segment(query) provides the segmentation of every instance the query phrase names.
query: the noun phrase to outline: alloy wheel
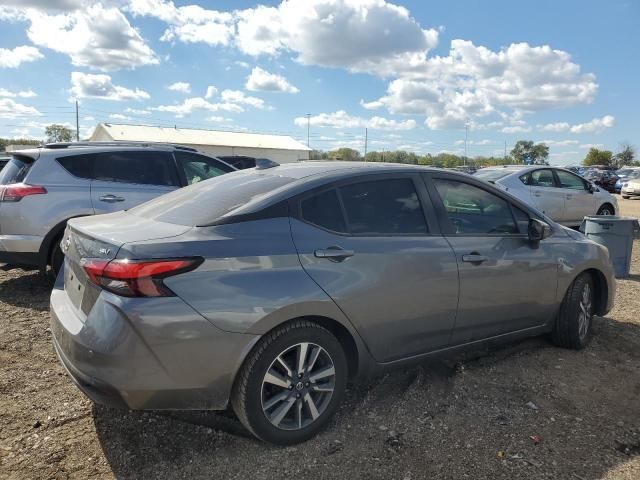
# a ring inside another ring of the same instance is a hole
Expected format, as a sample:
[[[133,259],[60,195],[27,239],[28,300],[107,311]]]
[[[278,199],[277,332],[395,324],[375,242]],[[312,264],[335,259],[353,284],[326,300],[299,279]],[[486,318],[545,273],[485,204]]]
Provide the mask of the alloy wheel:
[[[261,389],[261,402],[264,415],[271,424],[280,429],[287,430],[299,430],[306,427],[318,419],[328,407],[335,387],[335,366],[331,357],[325,349],[315,343],[303,342],[292,346],[281,352],[270,365],[264,376]]]
[[[579,303],[578,322],[578,332],[581,339],[585,338],[588,332],[592,313],[592,297],[590,283],[585,283]]]

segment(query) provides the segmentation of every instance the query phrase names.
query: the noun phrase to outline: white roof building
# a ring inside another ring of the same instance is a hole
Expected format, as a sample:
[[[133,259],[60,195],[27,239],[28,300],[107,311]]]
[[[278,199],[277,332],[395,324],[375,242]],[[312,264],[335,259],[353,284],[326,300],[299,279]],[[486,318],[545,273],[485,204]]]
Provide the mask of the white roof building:
[[[199,129],[192,129],[107,123],[99,123],[89,141],[129,141],[158,142],[185,145],[214,156],[221,156],[238,155],[259,158],[268,158],[280,163],[287,163],[309,159],[310,148],[288,136],[218,131]]]

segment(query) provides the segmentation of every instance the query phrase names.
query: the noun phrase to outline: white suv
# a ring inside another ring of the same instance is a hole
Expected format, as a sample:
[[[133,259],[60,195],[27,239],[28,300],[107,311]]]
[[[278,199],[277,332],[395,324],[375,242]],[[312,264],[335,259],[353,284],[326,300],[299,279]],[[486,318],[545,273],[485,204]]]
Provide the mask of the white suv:
[[[89,142],[48,144],[41,148],[17,151],[0,174],[0,263],[8,264],[7,268],[16,267],[45,270],[48,264],[56,274],[63,258],[59,243],[69,218],[106,213],[127,209],[175,189],[232,171],[237,169],[218,159],[204,155],[191,148],[162,144],[136,143],[108,143]]]
[[[580,225],[585,216],[592,215],[615,215],[618,211],[618,204],[614,196],[567,169],[544,166],[516,166],[487,167],[477,171],[474,176],[478,178],[495,184],[526,203],[531,205],[555,221],[566,226],[574,227]]]

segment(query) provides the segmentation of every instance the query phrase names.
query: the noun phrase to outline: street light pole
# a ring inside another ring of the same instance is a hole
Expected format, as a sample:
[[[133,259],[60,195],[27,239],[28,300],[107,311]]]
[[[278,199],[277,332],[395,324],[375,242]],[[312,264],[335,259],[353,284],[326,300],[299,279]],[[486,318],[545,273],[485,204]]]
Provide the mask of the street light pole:
[[[311,115],[312,114],[308,113],[304,115],[307,117],[307,147],[311,148],[310,147],[310,119]]]
[[[466,165],[467,155],[467,151],[468,131],[468,123],[465,123],[465,141],[464,146],[465,144],[464,151],[464,156],[463,161],[465,167]]]

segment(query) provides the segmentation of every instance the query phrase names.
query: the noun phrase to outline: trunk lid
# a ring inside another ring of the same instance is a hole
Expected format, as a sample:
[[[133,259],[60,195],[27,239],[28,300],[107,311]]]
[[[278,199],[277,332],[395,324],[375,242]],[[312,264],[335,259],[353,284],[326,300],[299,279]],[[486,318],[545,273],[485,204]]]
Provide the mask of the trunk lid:
[[[126,243],[139,241],[173,237],[184,233],[193,227],[169,224],[131,215],[124,211],[110,214],[78,218],[70,220],[63,236],[61,245],[65,258],[64,280],[65,290],[74,306],[87,315],[100,294],[101,289],[90,281],[82,266],[82,259],[97,259],[110,260],[115,259],[121,246]]]

